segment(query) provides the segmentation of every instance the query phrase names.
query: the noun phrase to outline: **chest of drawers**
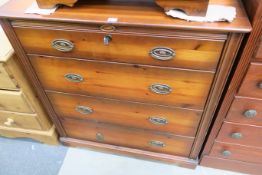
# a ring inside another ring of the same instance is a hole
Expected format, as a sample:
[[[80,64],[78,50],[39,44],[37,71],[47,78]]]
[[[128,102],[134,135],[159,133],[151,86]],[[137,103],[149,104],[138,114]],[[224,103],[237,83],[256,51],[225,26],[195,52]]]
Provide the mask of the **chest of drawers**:
[[[125,3],[117,1],[108,1],[98,4],[81,3],[73,8],[65,7],[57,10],[54,14],[47,16],[24,14],[24,10],[31,4],[33,0],[12,0],[0,10],[1,22],[14,47],[19,54],[20,60],[32,81],[55,124],[61,136],[60,140],[67,145],[76,146],[81,146],[121,153],[142,158],[149,158],[174,163],[180,166],[193,167],[198,163],[197,159],[207,131],[244,34],[250,31],[250,24],[240,2],[233,0],[211,2],[236,6],[238,14],[236,20],[232,23],[196,23],[173,19],[164,15],[161,9],[152,2],[126,1]],[[114,18],[118,21],[113,23],[108,22],[108,18]]]
[[[218,168],[238,171],[250,174],[260,175],[262,170],[262,143],[261,139],[262,135],[261,101],[262,95],[261,85],[262,67],[261,61],[262,33],[262,1],[253,0],[251,1],[244,1],[253,24],[253,30],[246,40],[243,44],[243,50],[241,51],[240,60],[232,77],[229,87],[223,100],[213,127],[212,128],[202,156],[202,165]]]
[[[30,138],[46,143],[53,144],[58,144],[57,136],[54,125],[50,121],[37,97],[36,96],[34,91],[31,87],[29,82],[26,77],[24,72],[21,67],[14,52],[14,51],[1,27],[0,28],[0,42],[1,46],[0,51],[0,136],[15,138],[25,138],[23,137]]]

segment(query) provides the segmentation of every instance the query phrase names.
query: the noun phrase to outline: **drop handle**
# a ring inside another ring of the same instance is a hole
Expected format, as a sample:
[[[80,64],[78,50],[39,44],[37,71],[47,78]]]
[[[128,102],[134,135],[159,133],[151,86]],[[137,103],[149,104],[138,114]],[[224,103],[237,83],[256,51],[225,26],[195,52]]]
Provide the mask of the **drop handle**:
[[[109,45],[112,40],[112,36],[110,35],[106,35],[103,40],[104,40],[104,44],[105,46]]]

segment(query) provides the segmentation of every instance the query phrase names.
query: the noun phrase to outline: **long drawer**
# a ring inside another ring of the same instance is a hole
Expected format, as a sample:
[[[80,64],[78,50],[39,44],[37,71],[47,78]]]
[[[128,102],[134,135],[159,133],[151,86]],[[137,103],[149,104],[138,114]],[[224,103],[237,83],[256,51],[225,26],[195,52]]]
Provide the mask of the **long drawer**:
[[[37,119],[37,114],[32,114],[20,113],[14,112],[0,111],[0,126],[8,127],[13,128],[31,129],[36,129],[40,130],[41,129],[41,125],[39,123]]]
[[[28,113],[34,113],[34,111],[31,105],[30,105],[28,100],[22,91],[12,91],[0,90],[0,110],[17,112]]]
[[[244,80],[239,90],[239,94],[240,96],[244,96],[258,98],[262,98],[262,78],[261,80],[262,74],[262,64],[258,63],[251,63],[251,64]]]
[[[224,44],[224,40],[220,41],[200,39],[192,39],[192,34],[188,37],[186,32],[177,37],[172,37],[147,34],[124,34],[116,33],[106,34],[105,32],[93,31],[78,31],[46,29],[22,28],[16,27],[15,31],[23,46],[26,52],[30,54],[37,54],[57,56],[94,59],[107,61],[111,61],[131,63],[139,64],[156,65],[168,67],[173,67],[188,68],[204,70],[215,70],[221,54]]]
[[[215,143],[210,153],[210,156],[212,156],[226,159],[235,160],[246,162],[249,162],[262,164],[262,149],[260,148],[256,148],[243,146],[230,144],[225,143],[215,142]]]
[[[238,96],[240,97],[235,97],[235,98],[232,104],[226,118],[227,121],[238,123],[245,124],[253,125],[262,126],[262,99],[258,99],[242,97]]]
[[[162,131],[180,135],[195,136],[201,116],[202,112],[177,108],[170,108],[162,106],[152,105],[122,101],[102,98],[97,98],[88,96],[84,96],[65,94],[60,93],[48,92],[48,96],[58,116],[70,118],[81,119],[89,120],[99,122],[111,123],[129,127],[133,127],[137,128],[148,129],[156,131]]]
[[[158,67],[134,65],[130,64],[120,64],[101,62],[70,59],[62,59],[51,57],[31,56],[30,59],[35,71],[45,90],[51,90],[79,94],[105,97],[109,98],[141,102],[173,106],[196,109],[203,109],[214,75],[213,73],[197,71],[176,69],[171,69]]]
[[[262,127],[255,126],[241,125],[239,124],[227,123],[228,122],[224,123],[221,129],[217,138],[218,141],[231,143],[244,145],[258,147],[262,147],[262,143],[260,138],[262,137]]]
[[[165,134],[156,134],[148,132],[141,130],[137,130],[129,129],[121,127],[117,127],[108,125],[96,124],[90,122],[78,121],[70,119],[65,120],[61,120],[64,128],[68,137],[76,138],[81,139],[92,141],[105,143],[120,146],[124,146],[134,148],[139,148],[145,150],[176,155],[181,156],[188,156],[190,152],[194,139],[189,137],[172,136]]]

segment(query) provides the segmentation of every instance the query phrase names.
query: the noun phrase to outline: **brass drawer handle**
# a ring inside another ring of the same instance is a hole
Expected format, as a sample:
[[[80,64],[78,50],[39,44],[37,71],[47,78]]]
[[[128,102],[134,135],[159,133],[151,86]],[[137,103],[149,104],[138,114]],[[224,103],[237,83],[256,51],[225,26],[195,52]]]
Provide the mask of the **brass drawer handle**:
[[[71,82],[73,82],[78,83],[83,81],[85,79],[80,75],[72,73],[69,73],[64,75],[65,79]]]
[[[222,153],[223,156],[228,157],[232,155],[232,153],[228,150],[224,150]]]
[[[150,86],[150,90],[155,93],[158,94],[164,94],[162,95],[170,94],[172,92],[172,88],[168,85],[162,84],[160,84],[156,83],[158,84],[153,84]]]
[[[154,147],[158,147],[162,148],[166,146],[165,143],[164,143],[160,141],[153,140],[149,142],[149,145]]]
[[[101,133],[96,133],[96,140],[99,141],[104,141],[104,135]]]
[[[243,113],[246,118],[253,118],[257,116],[257,111],[253,109],[249,109],[251,110],[248,110]]]
[[[152,116],[151,118],[150,116],[148,120],[153,124],[158,125],[164,125],[168,124],[168,123],[167,119],[166,119],[162,117],[158,117]]]
[[[240,139],[244,136],[240,133],[232,133],[231,136],[231,138],[236,139]]]
[[[13,119],[9,118],[7,118],[7,119],[4,123],[4,125],[8,126],[12,126],[15,122]]]
[[[170,60],[174,58],[176,54],[174,50],[170,48],[164,47],[156,47],[158,48],[154,48],[149,52],[150,56],[158,60],[165,61]]]
[[[74,45],[71,41],[63,39],[55,39],[57,40],[53,40],[52,43],[52,47],[57,50],[63,52],[69,52],[73,50],[74,46]]]
[[[105,46],[109,45],[112,40],[112,36],[110,35],[106,35],[104,38],[104,44]]]
[[[82,114],[86,114],[85,115],[93,113],[93,109],[89,107],[85,106],[76,106],[75,110],[78,112]]]

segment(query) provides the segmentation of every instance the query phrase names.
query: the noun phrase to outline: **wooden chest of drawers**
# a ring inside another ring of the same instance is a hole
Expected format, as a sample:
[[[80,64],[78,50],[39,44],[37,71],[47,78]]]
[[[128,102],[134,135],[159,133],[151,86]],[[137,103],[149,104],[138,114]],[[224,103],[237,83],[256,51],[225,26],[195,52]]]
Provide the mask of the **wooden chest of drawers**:
[[[194,167],[197,163],[198,156],[207,131],[244,34],[250,31],[250,24],[239,1],[231,0],[220,2],[237,7],[238,13],[236,20],[232,23],[194,23],[173,19],[164,15],[162,11],[151,1],[143,3],[136,1],[121,3],[117,1],[108,1],[98,4],[83,3],[73,8],[63,7],[50,16],[43,16],[28,14],[24,14],[23,10],[31,4],[33,0],[12,0],[0,10],[1,22],[13,45],[20,55],[20,59],[58,129],[63,143],[74,146],[82,146],[122,153],[134,156],[154,159],[174,163],[181,166]],[[106,20],[111,17],[117,18],[118,22],[110,23]],[[212,1],[216,3],[221,1]]]
[[[249,13],[254,28],[243,46],[243,51],[228,89],[222,103],[221,107],[218,111],[218,115],[210,134],[202,156],[202,165],[218,168],[238,171],[250,174],[260,175],[262,170],[262,143],[261,139],[262,135],[262,120],[261,116],[262,102],[261,104],[262,96],[262,64],[261,60],[262,32],[262,1],[251,0],[253,1],[244,1]]]
[[[39,100],[36,96],[27,79],[24,72],[21,67],[14,52],[12,47],[9,42],[1,27],[0,28],[0,42],[1,46],[0,51],[0,136],[11,137],[21,137],[32,138],[45,143],[54,144],[58,144],[57,137],[54,125],[50,121]]]

